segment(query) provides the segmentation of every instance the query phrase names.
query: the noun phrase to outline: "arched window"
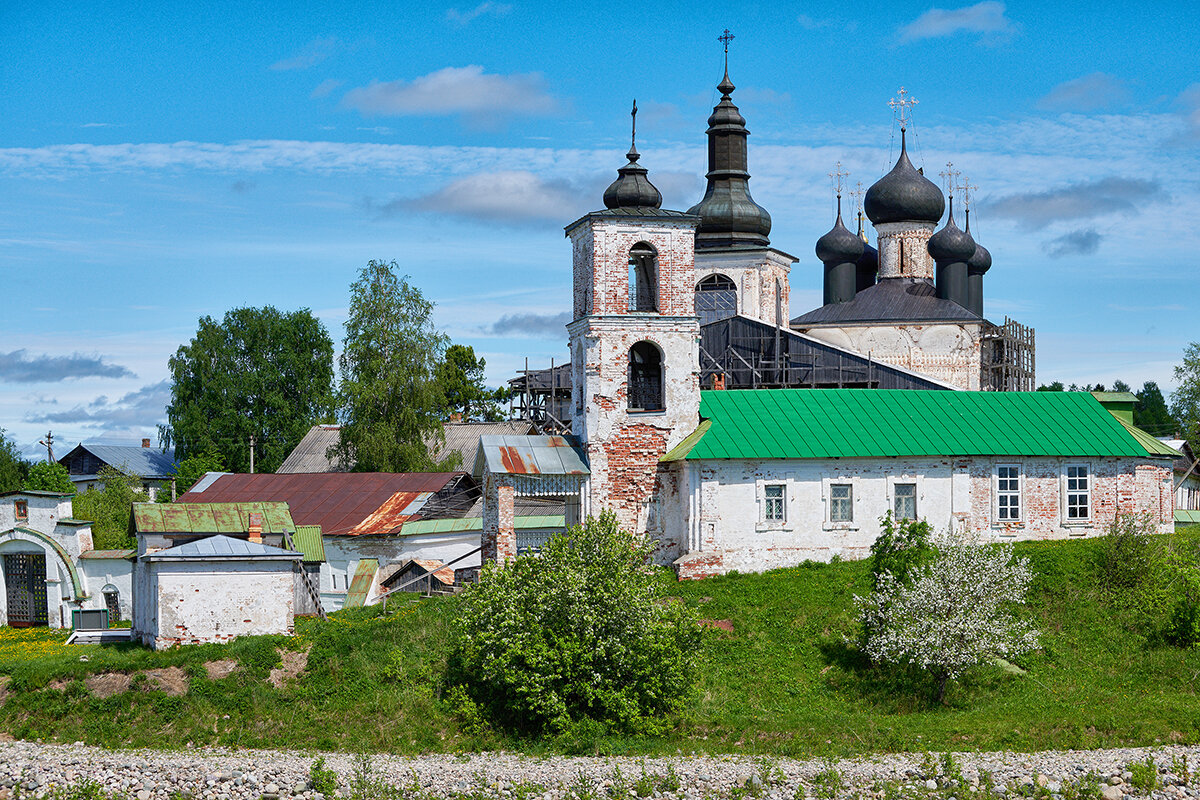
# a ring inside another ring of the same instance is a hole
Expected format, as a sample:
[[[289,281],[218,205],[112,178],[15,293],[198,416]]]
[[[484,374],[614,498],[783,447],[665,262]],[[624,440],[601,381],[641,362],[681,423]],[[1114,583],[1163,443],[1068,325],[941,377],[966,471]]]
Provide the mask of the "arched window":
[[[645,340],[633,345],[630,351],[629,362],[628,405],[629,411],[660,411],[665,409],[663,386],[662,354],[655,345]]]
[[[629,256],[629,295],[628,308],[629,312],[657,312],[657,253],[652,246],[644,242],[638,242],[631,250]]]
[[[116,621],[121,619],[120,614],[120,605],[119,590],[115,585],[107,584],[102,588],[102,595],[105,603],[105,607],[108,609],[110,621]]]
[[[702,279],[696,286],[695,303],[696,313],[703,325],[736,315],[737,311],[737,286],[727,275],[715,274]]]

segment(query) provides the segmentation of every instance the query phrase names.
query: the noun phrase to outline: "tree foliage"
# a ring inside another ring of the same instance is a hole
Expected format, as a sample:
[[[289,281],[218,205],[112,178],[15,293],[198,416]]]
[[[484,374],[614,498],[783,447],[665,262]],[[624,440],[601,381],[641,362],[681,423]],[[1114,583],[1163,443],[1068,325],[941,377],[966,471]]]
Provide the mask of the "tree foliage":
[[[488,389],[484,383],[485,359],[476,357],[472,346],[454,344],[447,348],[444,359],[438,367],[437,378],[444,395],[447,408],[449,413],[460,412],[465,420],[500,421],[506,416],[500,403],[507,401],[509,394],[506,388]]]
[[[165,446],[174,446],[178,459],[209,452],[217,452],[232,471],[248,472],[250,467],[250,437],[255,437],[255,471],[272,473],[315,422],[330,419],[333,409],[333,344],[323,324],[307,309],[286,313],[267,306],[232,309],[219,322],[208,315],[200,319],[197,332],[189,344],[181,346],[169,361],[172,383],[167,425],[160,428],[160,438]]]
[[[1171,397],[1171,411],[1194,452],[1200,452],[1200,342],[1192,342],[1185,349],[1182,363],[1174,368],[1174,377],[1180,383]]]
[[[856,598],[866,636],[864,650],[871,660],[882,664],[911,665],[929,672],[935,680],[935,698],[940,703],[947,683],[971,667],[995,656],[1012,657],[1037,647],[1038,633],[1030,622],[1019,619],[1013,610],[1024,603],[1032,575],[1027,559],[1014,559],[1008,545],[984,545],[947,535],[938,542],[936,555],[913,571],[905,584],[888,572],[881,575],[876,589],[867,598]]]
[[[95,549],[118,549],[136,546],[133,538],[129,533],[129,524],[132,511],[131,504],[137,502],[146,502],[150,499],[142,488],[142,478],[124,473],[106,465],[98,473],[98,482],[103,483],[102,488],[91,488],[75,496],[73,503],[72,513],[74,517],[92,522],[93,541]]]
[[[1153,381],[1146,381],[1141,390],[1136,393],[1137,401],[1134,410],[1134,424],[1156,436],[1169,436],[1177,431],[1178,425],[1168,408],[1166,401],[1157,383]]]
[[[24,490],[55,492],[66,494],[74,494],[76,489],[70,478],[66,467],[56,462],[38,462],[30,466],[23,486]]]
[[[565,731],[588,719],[615,730],[651,732],[662,728],[664,716],[684,706],[692,690],[701,636],[693,611],[681,603],[664,602],[656,577],[647,565],[653,543],[622,531],[610,510],[547,542],[539,555],[522,555],[505,566],[487,565],[479,582],[464,593],[457,625],[450,674],[451,684],[459,684],[497,726],[526,732]]]
[[[436,376],[449,340],[432,323],[433,304],[404,277],[397,276],[397,263],[372,260],[362,270],[352,287],[345,337],[339,363],[342,378],[339,407],[342,425],[339,444],[331,451],[343,465],[362,471],[407,472],[434,471],[453,467],[453,463],[437,464],[431,456],[431,448],[444,439],[442,417],[447,401]]]
[[[23,486],[28,475],[29,465],[21,456],[14,442],[8,438],[3,428],[0,428],[0,493],[20,490]]]
[[[193,455],[181,460],[176,466],[176,495],[181,495],[187,492],[208,472],[220,472],[227,471],[224,460],[219,452],[211,450]]]

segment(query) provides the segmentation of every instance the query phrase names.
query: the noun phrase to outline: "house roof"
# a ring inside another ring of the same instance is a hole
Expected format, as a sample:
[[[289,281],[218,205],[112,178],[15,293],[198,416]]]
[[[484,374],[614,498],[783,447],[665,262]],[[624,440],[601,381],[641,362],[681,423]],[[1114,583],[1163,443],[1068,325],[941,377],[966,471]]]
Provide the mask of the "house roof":
[[[39,497],[52,497],[61,498],[74,496],[74,492],[68,493],[63,493],[40,490],[14,490],[0,493],[0,497],[6,497],[16,495],[25,495]]]
[[[81,443],[57,461],[62,464],[67,464],[76,452],[85,451],[90,453],[99,460],[121,472],[146,478],[160,478],[165,479],[175,474],[176,466],[173,449],[163,452],[156,449],[137,446],[129,446]]]
[[[251,513],[261,514],[262,534],[276,535],[296,530],[286,502],[179,502],[170,504],[148,503],[133,503],[130,527],[134,533],[244,534],[249,532]]]
[[[964,323],[980,323],[984,319],[953,301],[937,297],[934,285],[927,280],[906,278],[888,278],[857,293],[851,301],[827,304],[791,320],[791,325],[797,327],[837,326],[849,323],[865,323],[884,324],[941,322]]]
[[[461,456],[459,469],[469,469],[474,460],[480,439],[485,436],[526,435],[532,433],[533,425],[527,421],[504,421],[500,422],[475,422],[445,423],[444,428],[445,440],[433,453],[434,460],[440,462],[452,452],[458,452]]]
[[[576,439],[571,436],[547,435],[528,435],[524,436],[481,436],[474,464],[474,474],[477,478],[482,475],[484,466],[493,474],[558,475],[584,475],[589,474],[586,458]]]
[[[223,535],[213,535],[143,556],[142,561],[222,560],[300,560],[303,554],[251,541],[233,538]]]
[[[297,525],[293,541],[294,547],[304,555],[303,562],[308,563],[322,563],[326,561],[321,525]]]
[[[691,436],[664,457],[664,461],[708,459],[786,459],[929,456],[1009,456],[1146,457],[1153,454],[1088,392],[950,392],[931,390],[775,389],[702,392],[700,415],[710,423],[707,430]]]
[[[131,558],[136,555],[136,550],[132,549],[112,549],[108,550],[90,550],[84,551],[78,556],[82,559],[93,560],[91,559],[102,560],[108,559],[117,560]]]
[[[342,608],[353,608],[365,606],[372,585],[379,570],[378,559],[367,559],[359,560]]]
[[[335,464],[327,457],[328,448],[338,445],[340,438],[340,425],[314,425],[309,430],[277,469],[276,474],[312,473],[337,471]]]
[[[394,533],[407,521],[417,516],[431,497],[464,473],[326,473],[304,474],[222,474],[205,487],[198,486],[180,498],[181,502],[204,502],[275,501],[287,503],[292,518],[298,525],[320,525],[324,537]]]

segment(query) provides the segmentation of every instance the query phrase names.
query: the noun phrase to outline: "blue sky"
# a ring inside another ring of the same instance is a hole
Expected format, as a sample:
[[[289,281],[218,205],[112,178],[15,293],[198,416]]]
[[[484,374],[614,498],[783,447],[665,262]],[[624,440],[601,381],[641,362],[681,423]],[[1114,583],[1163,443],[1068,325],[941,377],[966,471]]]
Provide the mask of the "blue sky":
[[[866,187],[892,166],[899,143],[887,101],[904,85],[915,98],[913,157],[933,176],[950,160],[978,186],[971,227],[995,258],[985,289],[987,317],[1011,316],[1037,329],[1039,381],[1172,383],[1172,367],[1192,339],[1200,206],[1200,86],[1191,54],[1200,15],[1195,6],[1128,3],[1112,14],[1092,3],[854,4],[605,3],[580,5],[511,2],[298,4],[294,3],[26,3],[9,1],[0,6],[0,253],[8,291],[0,323],[0,425],[25,450],[50,428],[62,447],[81,440],[134,441],[154,434],[168,396],[167,359],[195,331],[198,318],[248,304],[313,309],[340,343],[349,285],[369,258],[395,259],[436,305],[442,329],[487,358],[489,379],[497,384],[521,365],[564,358],[571,264],[562,226],[597,206],[628,146],[629,102],[639,100],[639,149],[669,208],[687,208],[703,195],[705,127],[721,76],[720,31],[731,28],[730,73],[749,128],[752,194],[774,217],[773,245],[800,258],[791,275],[793,316],[820,304],[820,269],[812,246],[833,220],[828,174],[839,160]]]

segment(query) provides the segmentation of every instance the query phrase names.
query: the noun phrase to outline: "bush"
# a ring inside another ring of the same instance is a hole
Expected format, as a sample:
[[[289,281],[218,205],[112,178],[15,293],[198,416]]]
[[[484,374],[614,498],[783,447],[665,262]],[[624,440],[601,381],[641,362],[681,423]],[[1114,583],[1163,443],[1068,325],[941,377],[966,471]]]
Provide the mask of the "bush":
[[[1109,527],[1103,539],[1099,554],[1099,566],[1101,586],[1113,596],[1129,597],[1156,583],[1161,565],[1161,550],[1152,537],[1156,530],[1152,516],[1147,512],[1138,515],[1120,514]]]
[[[872,544],[870,550],[871,555],[872,587],[878,588],[881,574],[890,573],[899,584],[907,584],[910,573],[919,566],[929,560],[933,553],[929,543],[931,534],[929,522],[922,520],[903,519],[896,523],[890,510],[880,519],[881,533]]]
[[[649,563],[652,542],[623,532],[610,511],[550,540],[538,555],[522,555],[504,566],[487,564],[478,583],[463,594],[448,675],[450,686],[461,685],[492,723],[502,728],[529,733],[579,731],[574,722],[590,718],[612,730],[654,733],[663,729],[663,717],[680,708],[692,691],[701,636],[693,610],[660,596],[659,583]]]
[[[876,663],[918,667],[930,673],[936,682],[935,700],[941,702],[947,682],[975,665],[996,656],[1009,658],[1037,647],[1038,633],[1031,624],[1015,617],[1014,608],[1024,603],[1032,575],[1027,559],[1012,559],[1011,546],[983,544],[957,539],[948,534],[937,545],[937,553],[910,574],[908,585],[902,584],[890,573],[882,573],[876,590],[866,598],[856,598],[865,634],[864,652]]]

